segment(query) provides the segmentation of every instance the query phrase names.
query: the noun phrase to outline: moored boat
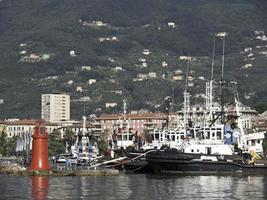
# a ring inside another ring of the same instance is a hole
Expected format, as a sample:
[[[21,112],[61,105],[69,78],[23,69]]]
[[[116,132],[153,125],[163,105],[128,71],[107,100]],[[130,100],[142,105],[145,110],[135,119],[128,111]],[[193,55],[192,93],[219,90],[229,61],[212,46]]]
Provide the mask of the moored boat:
[[[197,174],[230,173],[255,174],[267,174],[267,160],[252,160],[256,158],[253,158],[250,154],[236,155],[231,156],[223,155],[187,154],[189,153],[175,152],[171,153],[166,151],[160,152],[154,152],[146,155],[146,160],[150,165],[155,173],[171,174],[192,173]],[[247,158],[250,157],[250,159]]]

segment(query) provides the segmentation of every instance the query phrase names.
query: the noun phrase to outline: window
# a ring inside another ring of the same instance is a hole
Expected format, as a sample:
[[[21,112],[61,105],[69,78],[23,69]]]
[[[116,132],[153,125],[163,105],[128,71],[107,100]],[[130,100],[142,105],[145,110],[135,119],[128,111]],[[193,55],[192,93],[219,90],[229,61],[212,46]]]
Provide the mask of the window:
[[[192,154],[194,151],[194,149],[191,149]]]
[[[44,134],[45,132],[45,128],[44,127],[40,127],[39,131],[40,129],[40,134]]]

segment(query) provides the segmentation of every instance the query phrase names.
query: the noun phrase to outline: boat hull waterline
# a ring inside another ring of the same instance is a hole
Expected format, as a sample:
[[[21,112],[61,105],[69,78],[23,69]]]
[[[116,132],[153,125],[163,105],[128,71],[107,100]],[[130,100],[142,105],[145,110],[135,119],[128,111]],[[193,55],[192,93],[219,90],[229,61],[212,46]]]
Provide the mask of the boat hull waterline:
[[[231,173],[254,174],[267,174],[267,166],[262,164],[263,165],[248,165],[231,161],[213,161],[191,160],[172,160],[160,159],[156,159],[150,158],[152,159],[147,159],[150,165],[155,173],[180,174],[187,173],[202,174],[227,173]]]

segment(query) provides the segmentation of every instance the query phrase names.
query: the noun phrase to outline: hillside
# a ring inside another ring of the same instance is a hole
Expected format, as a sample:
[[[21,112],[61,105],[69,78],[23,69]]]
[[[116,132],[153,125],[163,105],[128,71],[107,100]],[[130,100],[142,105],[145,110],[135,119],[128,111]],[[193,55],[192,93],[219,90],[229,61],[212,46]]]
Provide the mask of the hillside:
[[[1,0],[0,5],[0,97],[4,102],[0,107],[0,118],[14,117],[27,118],[40,118],[40,97],[42,93],[65,92],[70,94],[72,101],[71,105],[73,118],[79,118],[85,110],[86,114],[102,112],[120,112],[122,99],[127,98],[131,109],[146,109],[154,111],[164,110],[163,102],[165,97],[169,95],[173,96],[176,110],[181,106],[183,89],[185,84],[185,80],[175,80],[185,77],[186,63],[178,57],[191,55],[194,59],[189,65],[191,81],[192,102],[202,103],[204,99],[198,96],[204,92],[205,80],[210,79],[212,47],[215,33],[224,31],[230,34],[226,38],[226,46],[225,77],[229,80],[234,80],[238,82],[238,89],[243,102],[252,106],[265,104],[267,100],[267,41],[264,31],[267,31],[267,3],[263,0],[216,0],[212,1],[204,0],[106,0],[77,0],[73,1],[59,0]],[[220,74],[222,43],[221,39],[216,39],[215,78],[219,78]],[[118,102],[117,108],[105,108],[106,102]]]

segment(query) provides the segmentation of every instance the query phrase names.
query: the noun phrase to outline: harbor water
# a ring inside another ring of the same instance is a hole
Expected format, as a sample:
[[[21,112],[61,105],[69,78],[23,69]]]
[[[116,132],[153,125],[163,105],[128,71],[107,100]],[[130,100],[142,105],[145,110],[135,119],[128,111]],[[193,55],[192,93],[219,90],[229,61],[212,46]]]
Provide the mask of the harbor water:
[[[164,200],[185,199],[267,199],[267,176],[241,176],[237,175],[231,176],[165,176],[138,174],[121,174],[117,176],[95,177],[22,177],[16,176],[0,175],[0,200],[17,199],[21,200],[26,199],[74,199],[107,200],[122,200],[126,199],[139,200],[149,200],[160,199]]]

